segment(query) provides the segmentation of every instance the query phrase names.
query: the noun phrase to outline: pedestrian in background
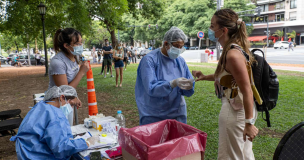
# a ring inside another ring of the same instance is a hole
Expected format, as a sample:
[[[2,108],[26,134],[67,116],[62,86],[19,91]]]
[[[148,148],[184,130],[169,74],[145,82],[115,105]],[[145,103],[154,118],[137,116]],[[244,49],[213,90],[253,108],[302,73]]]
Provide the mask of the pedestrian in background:
[[[119,86],[122,87],[123,76],[123,72],[124,62],[123,64],[124,57],[124,53],[123,53],[124,51],[122,47],[121,48],[121,44],[118,44],[115,48],[113,52],[113,56],[115,64],[116,78],[116,87],[118,87],[118,77],[120,76],[120,84]]]
[[[130,51],[132,62],[133,64],[136,63],[136,51],[133,46],[131,46]]]
[[[208,54],[208,59],[210,55],[210,49],[209,51],[208,46],[205,50],[205,53]]]
[[[288,52],[289,52],[291,48],[292,52],[293,50],[294,52],[293,43],[291,40],[289,43]]]
[[[57,54],[54,56],[50,62],[49,73],[49,89],[54,86],[68,85],[76,88],[83,76],[85,76],[90,67],[88,61],[83,61],[79,68],[79,62],[75,56],[81,56],[83,52],[82,36],[81,33],[73,28],[66,28],[64,29],[58,29],[55,34],[54,39],[54,49]]]
[[[20,58],[18,54],[16,54],[16,56],[14,58],[14,62],[13,66],[15,66],[17,63],[17,66],[22,67],[21,63],[19,62]]]
[[[125,45],[124,45],[123,49],[124,57],[123,61],[125,66],[125,71],[128,63],[128,51]]]
[[[97,56],[94,50],[95,49],[92,49],[91,54],[91,55],[93,58],[93,63],[97,63]]]
[[[210,52],[211,58],[212,61],[213,59],[214,51],[215,50],[211,49],[211,54]]]
[[[104,70],[106,71],[107,68],[109,69],[111,73],[111,77],[113,77],[112,72],[112,55],[113,51],[112,50],[112,46],[109,45],[109,43],[108,39],[105,39],[105,45],[102,49],[103,53],[103,64],[102,69],[99,75],[102,75]],[[106,72],[104,74],[104,78],[106,78]]]
[[[100,48],[97,53],[98,57],[98,64],[100,64],[101,57],[101,53]]]
[[[36,65],[40,65],[41,64],[40,59],[41,61],[41,56],[39,52],[35,55],[36,63]]]

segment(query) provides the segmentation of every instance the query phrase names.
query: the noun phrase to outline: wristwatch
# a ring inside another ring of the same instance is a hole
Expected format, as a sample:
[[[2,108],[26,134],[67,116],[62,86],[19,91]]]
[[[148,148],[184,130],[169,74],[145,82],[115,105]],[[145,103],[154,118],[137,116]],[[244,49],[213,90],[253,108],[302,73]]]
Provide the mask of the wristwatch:
[[[245,123],[250,123],[248,124],[254,125],[255,121],[255,119],[253,118],[251,119],[245,119]]]

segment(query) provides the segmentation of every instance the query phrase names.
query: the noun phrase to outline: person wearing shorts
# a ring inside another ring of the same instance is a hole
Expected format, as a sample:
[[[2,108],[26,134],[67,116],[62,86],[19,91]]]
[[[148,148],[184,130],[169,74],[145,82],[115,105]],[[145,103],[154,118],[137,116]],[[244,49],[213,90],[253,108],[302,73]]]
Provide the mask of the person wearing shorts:
[[[126,47],[124,45],[123,50],[124,57],[123,61],[125,66],[125,71],[128,63],[128,51]]]
[[[108,68],[110,69],[111,77],[113,77],[112,72],[112,56],[111,56],[113,52],[112,49],[112,48],[109,44],[109,43],[108,39],[105,39],[105,43],[107,44],[103,47],[104,58],[103,56],[103,66],[105,67],[104,70],[106,71],[107,67]],[[105,72],[104,73],[104,78],[106,78],[106,72]]]
[[[121,44],[117,44],[119,45],[116,45],[114,49],[113,56],[115,64],[116,78],[116,87],[118,87],[118,78],[120,75],[120,83],[119,87],[122,87],[123,73],[123,69],[124,65],[123,61],[124,57],[123,48],[122,49]]]
[[[101,56],[101,51],[99,49],[97,53],[98,57],[98,64],[100,64]]]
[[[134,46],[131,46],[131,50],[130,48],[132,62],[133,64],[136,63],[136,50],[132,47]]]

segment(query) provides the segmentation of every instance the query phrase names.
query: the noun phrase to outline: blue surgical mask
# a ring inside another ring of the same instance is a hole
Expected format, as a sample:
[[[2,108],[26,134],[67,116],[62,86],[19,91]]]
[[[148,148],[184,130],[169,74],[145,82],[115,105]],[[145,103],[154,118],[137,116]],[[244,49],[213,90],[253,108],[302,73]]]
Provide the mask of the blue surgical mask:
[[[62,106],[60,101],[60,109],[61,109],[63,113],[66,117],[68,120],[68,115],[72,112],[73,112],[71,105],[65,100],[66,102],[66,104]]]
[[[219,41],[218,40],[222,35],[218,38],[215,37],[215,32],[219,31],[217,30],[218,31],[213,31],[213,30],[209,28],[208,31],[208,36],[211,41],[215,42]]]
[[[179,57],[179,55],[185,51],[185,49],[183,46],[182,49],[177,48],[173,46],[171,46],[170,49],[167,50],[168,55],[170,59],[177,59],[175,58]]]
[[[75,52],[71,51],[71,52],[73,55],[77,55],[81,56],[83,52],[83,45],[78,45],[80,46],[75,46],[73,47],[74,51]]]

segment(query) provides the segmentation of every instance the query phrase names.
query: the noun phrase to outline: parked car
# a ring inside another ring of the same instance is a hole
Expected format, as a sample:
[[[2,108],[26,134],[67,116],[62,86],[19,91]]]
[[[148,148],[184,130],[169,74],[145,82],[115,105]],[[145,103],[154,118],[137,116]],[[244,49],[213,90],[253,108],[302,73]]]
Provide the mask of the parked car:
[[[276,48],[284,49],[282,48],[288,49],[289,45],[289,42],[287,41],[277,41],[274,45],[274,49],[278,49]],[[294,46],[293,43],[292,46]]]
[[[188,49],[191,50],[198,50],[198,47],[196,46],[192,46]]]
[[[142,49],[144,50],[141,50],[137,56],[138,59],[141,59],[142,58],[147,54],[153,50],[146,49]]]
[[[189,46],[185,45],[184,44],[184,48],[187,50],[189,50]]]
[[[1,55],[0,54],[0,58],[1,64],[6,64],[7,62],[7,58]]]
[[[16,53],[12,53],[14,54],[9,54],[9,56],[7,58],[7,64],[12,64],[10,63],[14,60],[13,59],[16,55]]]
[[[215,50],[216,48],[216,46],[210,46],[207,48]],[[221,45],[220,47],[220,51],[224,50],[223,49]]]

